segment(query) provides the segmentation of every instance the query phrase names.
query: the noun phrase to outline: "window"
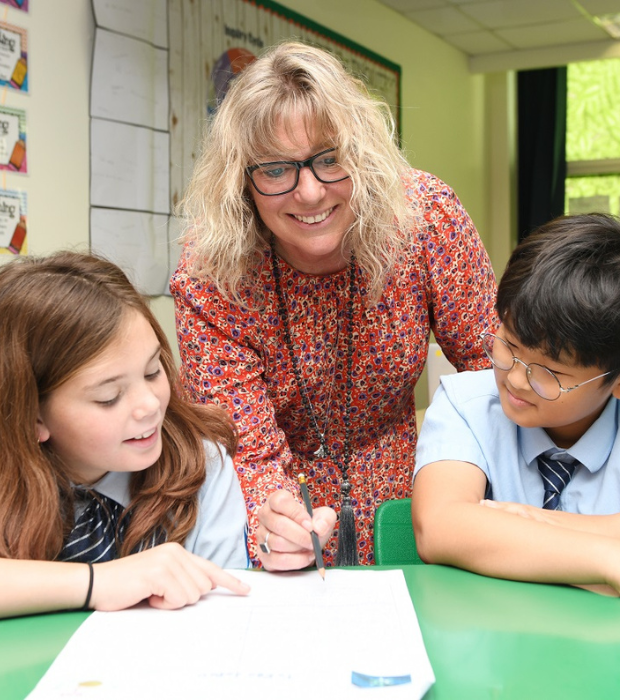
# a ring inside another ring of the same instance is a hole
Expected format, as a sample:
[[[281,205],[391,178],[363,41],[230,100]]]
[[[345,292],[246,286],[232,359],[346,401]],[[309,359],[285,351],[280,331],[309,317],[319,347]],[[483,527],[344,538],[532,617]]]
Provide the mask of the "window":
[[[566,157],[567,161],[566,197],[565,209],[567,213],[583,213],[598,211],[620,215],[620,59],[572,64],[568,66]]]

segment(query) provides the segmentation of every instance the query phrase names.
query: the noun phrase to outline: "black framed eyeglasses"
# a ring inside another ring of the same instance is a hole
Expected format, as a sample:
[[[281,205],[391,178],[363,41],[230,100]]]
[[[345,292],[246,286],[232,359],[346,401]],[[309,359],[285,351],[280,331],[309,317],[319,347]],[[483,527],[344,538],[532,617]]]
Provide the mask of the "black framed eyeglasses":
[[[517,362],[525,368],[528,383],[537,395],[546,400],[553,401],[558,399],[562,393],[567,393],[596,380],[611,374],[611,370],[571,387],[563,387],[558,378],[551,370],[537,363],[527,364],[515,356],[507,342],[492,333],[485,332],[480,335],[485,353],[494,366],[498,369],[506,372],[512,370]]]
[[[304,161],[276,161],[257,164],[246,168],[246,172],[258,193],[265,196],[274,196],[289,193],[298,186],[300,170],[305,167],[309,167],[315,178],[320,182],[327,184],[337,182],[348,178],[349,174],[338,162],[336,148],[329,148],[314,155]]]

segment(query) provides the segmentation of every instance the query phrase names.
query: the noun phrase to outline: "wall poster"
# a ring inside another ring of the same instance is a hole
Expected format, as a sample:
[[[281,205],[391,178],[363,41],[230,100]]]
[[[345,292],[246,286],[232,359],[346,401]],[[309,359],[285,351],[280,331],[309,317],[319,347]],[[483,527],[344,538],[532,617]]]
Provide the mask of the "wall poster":
[[[13,8],[27,12],[29,11],[29,0],[0,0],[1,3]]]
[[[27,30],[4,22],[0,22],[0,84],[24,93],[28,92],[28,49]]]
[[[27,197],[26,192],[13,190],[0,189],[0,256],[26,254],[27,216],[26,207]]]
[[[0,106],[0,170],[5,170],[11,172],[27,173],[26,132],[26,114],[24,110]]]

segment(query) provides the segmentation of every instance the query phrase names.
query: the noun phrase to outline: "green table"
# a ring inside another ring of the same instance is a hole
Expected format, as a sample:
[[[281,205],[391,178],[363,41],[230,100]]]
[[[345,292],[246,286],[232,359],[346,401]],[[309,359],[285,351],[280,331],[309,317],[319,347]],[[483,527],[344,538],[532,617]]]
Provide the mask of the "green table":
[[[436,682],[424,700],[480,700],[506,698],[521,700],[586,698],[590,700],[614,698],[620,696],[620,601],[572,588],[500,581],[441,566],[407,566],[403,569],[416,610],[429,656],[436,676]],[[86,613],[61,613],[0,621],[0,700],[21,700],[32,690],[71,635],[86,617]]]
[[[576,588],[497,580],[442,566],[409,566],[404,570],[436,681],[424,700],[493,700],[497,699],[526,700],[604,700],[620,697],[620,599],[601,596]]]

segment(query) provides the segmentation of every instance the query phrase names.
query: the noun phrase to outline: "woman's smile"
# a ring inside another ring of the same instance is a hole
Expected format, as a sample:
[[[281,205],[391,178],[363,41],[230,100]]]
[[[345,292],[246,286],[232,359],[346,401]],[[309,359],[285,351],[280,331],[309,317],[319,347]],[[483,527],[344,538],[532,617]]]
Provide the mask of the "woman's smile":
[[[298,220],[299,222],[307,224],[315,224],[320,223],[326,220],[330,215],[334,211],[335,207],[332,207],[327,210],[319,214],[311,215],[303,215],[293,214],[294,218]]]
[[[293,191],[281,195],[263,196],[251,187],[250,191],[263,224],[274,235],[276,252],[293,267],[303,272],[320,275],[333,273],[346,267],[348,261],[342,250],[342,244],[345,234],[355,222],[355,216],[350,207],[352,184],[349,178],[335,182],[325,183],[318,180],[308,166],[300,169],[298,185]],[[325,143],[315,135],[301,118],[295,118],[293,128],[279,129],[279,140],[286,158],[303,160],[324,149]],[[276,154],[269,154],[268,158],[275,159]]]

